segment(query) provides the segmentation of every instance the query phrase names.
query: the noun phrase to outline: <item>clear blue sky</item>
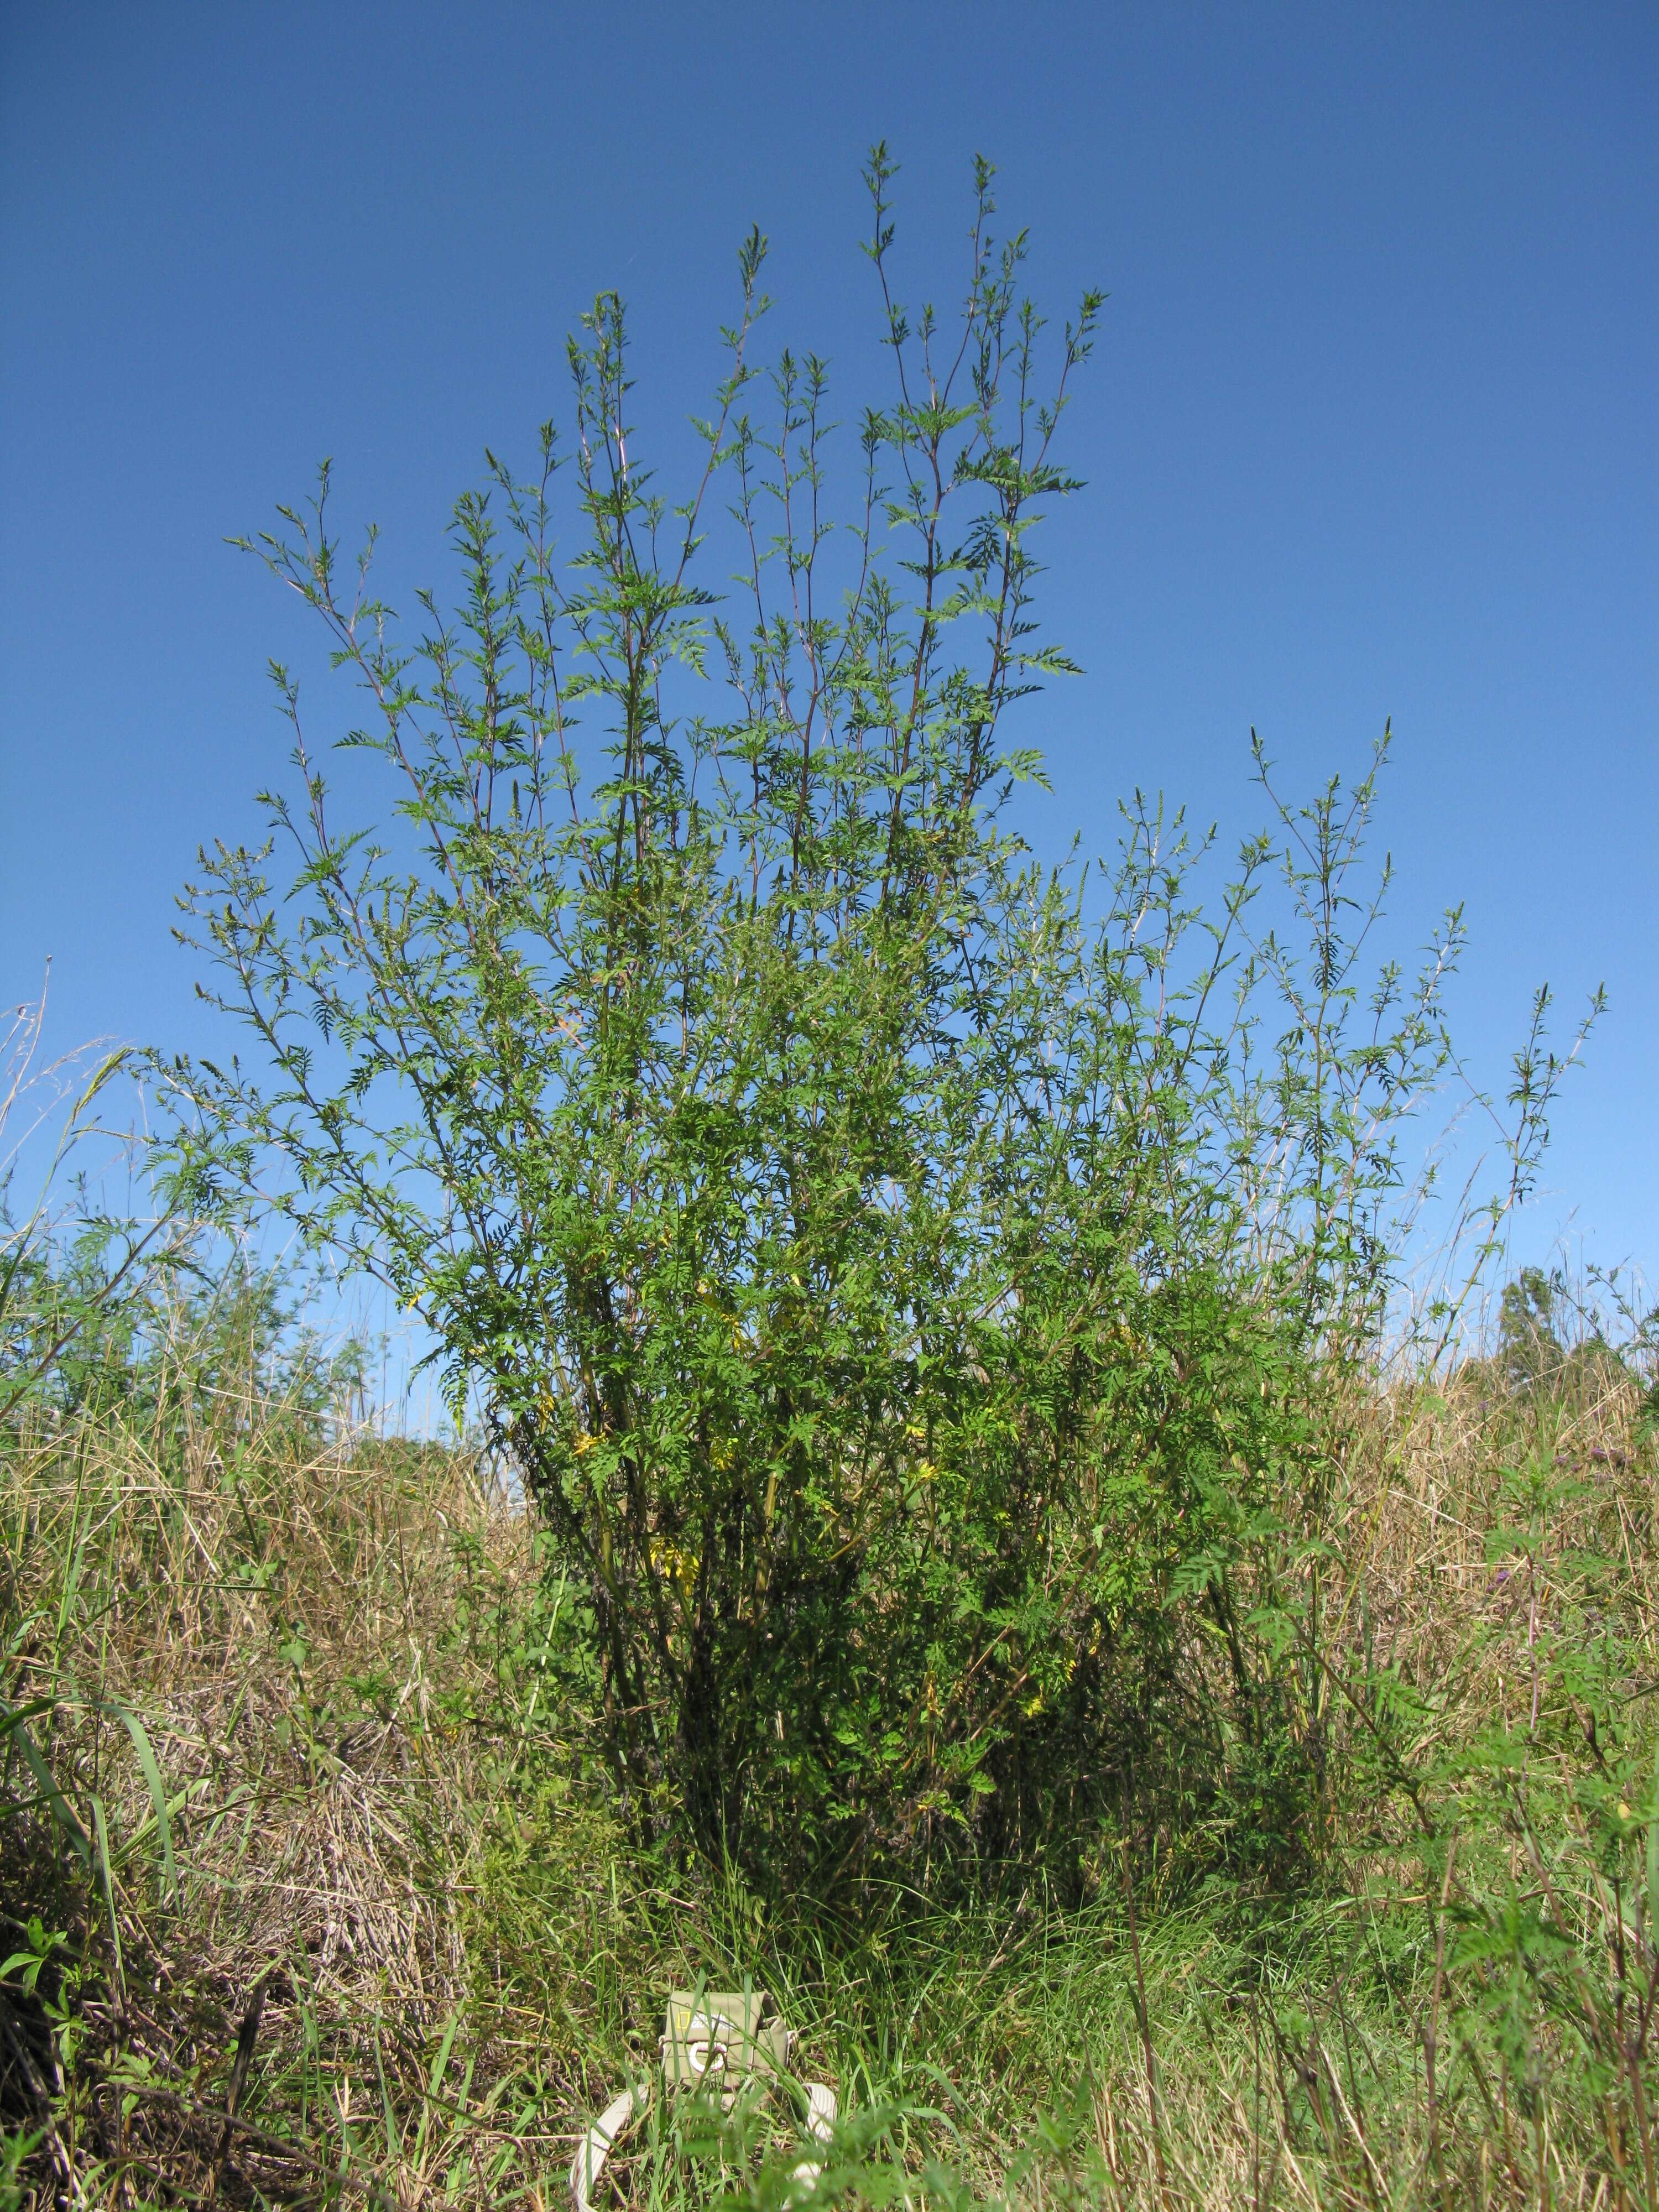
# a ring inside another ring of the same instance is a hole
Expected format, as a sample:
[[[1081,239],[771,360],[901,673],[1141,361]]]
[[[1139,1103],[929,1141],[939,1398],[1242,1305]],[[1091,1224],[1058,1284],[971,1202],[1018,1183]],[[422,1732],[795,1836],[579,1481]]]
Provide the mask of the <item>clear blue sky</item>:
[[[1595,1258],[1659,1261],[1659,751],[1656,699],[1659,14],[1649,4],[907,5],[361,5],[12,3],[0,33],[0,990],[27,996],[52,955],[59,1041],[100,1032],[211,1051],[215,1034],[168,926],[199,841],[246,834],[285,744],[261,674],[268,654],[303,657],[297,614],[224,535],[258,526],[332,453],[345,513],[382,523],[394,577],[436,578],[444,511],[491,446],[528,459],[537,422],[564,405],[562,335],[599,286],[619,286],[635,313],[645,420],[672,425],[702,399],[743,229],[769,232],[777,331],[843,362],[849,398],[871,363],[873,325],[857,167],[873,137],[893,142],[915,293],[953,287],[972,152],[997,160],[1005,215],[1034,228],[1033,282],[1058,310],[1088,280],[1112,295],[1072,435],[1089,487],[1050,535],[1052,624],[1088,672],[1031,712],[1020,735],[1046,748],[1057,794],[1035,833],[1104,842],[1118,793],[1161,785],[1233,834],[1251,823],[1246,735],[1256,725],[1295,782],[1358,763],[1387,714],[1399,738],[1385,819],[1407,939],[1462,897],[1475,940],[1455,1004],[1475,1063],[1493,1078],[1542,978],[1570,1008],[1605,979],[1612,1010],[1562,1115],[1534,1245],[1570,1224]]]

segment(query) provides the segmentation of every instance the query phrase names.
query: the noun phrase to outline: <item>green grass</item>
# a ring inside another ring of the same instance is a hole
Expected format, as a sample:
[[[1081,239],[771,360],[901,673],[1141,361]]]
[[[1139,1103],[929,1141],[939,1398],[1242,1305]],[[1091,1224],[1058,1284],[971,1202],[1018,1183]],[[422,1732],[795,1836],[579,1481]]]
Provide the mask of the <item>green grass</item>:
[[[0,1461],[0,1636],[7,1730],[0,1889],[5,1952],[40,1955],[0,1977],[1,2205],[300,2203],[556,2205],[578,2129],[651,2058],[670,1986],[753,1975],[802,2032],[805,2070],[836,2084],[848,2122],[818,2197],[1175,2206],[1654,2205],[1653,1917],[1656,1474],[1636,1381],[1600,1354],[1517,1389],[1475,1365],[1451,1382],[1356,1396],[1332,1439],[1340,1491],[1326,1534],[1318,1720],[1330,1763],[1313,1881],[1289,1895],[1193,1877],[1178,1836],[1103,1833],[1077,1899],[988,1870],[981,1883],[763,1903],[708,1874],[642,1856],[611,1813],[526,1516],[465,1455],[343,1435],[253,1389],[21,1428]],[[669,2100],[622,2147],[606,2189],[641,2205],[783,2200],[799,2148],[785,2112],[712,2131],[691,2104]]]

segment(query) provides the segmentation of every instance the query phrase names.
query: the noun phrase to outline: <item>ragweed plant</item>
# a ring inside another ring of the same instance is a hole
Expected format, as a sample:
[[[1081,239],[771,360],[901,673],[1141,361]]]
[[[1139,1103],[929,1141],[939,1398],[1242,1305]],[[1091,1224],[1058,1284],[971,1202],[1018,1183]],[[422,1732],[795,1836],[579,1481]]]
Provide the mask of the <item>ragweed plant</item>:
[[[888,1855],[1046,1858],[1063,1871],[1126,1790],[1273,1877],[1318,1838],[1318,1705],[1297,1631],[1308,1504],[1325,1480],[1310,1423],[1315,1356],[1380,1310],[1398,1122],[1445,1063],[1439,995],[1455,944],[1438,943],[1414,989],[1388,967],[1366,996],[1364,933],[1344,935],[1373,787],[1281,819],[1297,945],[1254,927],[1274,845],[1255,847],[1212,917],[1191,888],[1202,849],[1151,807],[1132,811],[1104,896],[1079,872],[1038,868],[1008,827],[1007,798],[1038,763],[1004,736],[1009,709],[1071,665],[1036,628],[1037,523],[1076,484],[1061,456],[1071,389],[1095,342],[1100,294],[1053,333],[1020,289],[1024,237],[996,238],[989,167],[978,165],[968,278],[953,316],[898,300],[889,158],[875,151],[869,240],[894,388],[850,436],[851,520],[831,520],[840,479],[827,365],[786,349],[760,364],[764,240],[751,234],[698,472],[676,504],[644,465],[623,304],[603,295],[569,349],[574,436],[567,453],[550,424],[529,482],[501,465],[454,509],[459,605],[424,594],[413,639],[331,533],[327,486],[253,547],[319,618],[367,712],[338,742],[378,757],[389,810],[382,829],[343,825],[285,671],[297,787],[267,796],[274,845],[210,853],[187,908],[257,1060],[171,1071],[192,1121],[179,1155],[192,1194],[258,1187],[310,1239],[382,1279],[432,1332],[457,1406],[474,1407],[544,1516],[618,1794],[635,1822],[778,1881],[867,1869]],[[740,561],[722,593],[710,538]],[[576,550],[555,542],[568,486]]]

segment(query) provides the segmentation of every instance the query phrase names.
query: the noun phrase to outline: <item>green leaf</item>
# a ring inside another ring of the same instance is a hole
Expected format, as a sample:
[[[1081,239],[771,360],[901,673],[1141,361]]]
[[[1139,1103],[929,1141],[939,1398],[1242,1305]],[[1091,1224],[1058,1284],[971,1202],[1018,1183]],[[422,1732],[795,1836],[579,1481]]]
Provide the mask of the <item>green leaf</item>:
[[[176,1906],[181,1900],[178,1871],[174,1856],[168,1804],[161,1774],[149,1735],[138,1717],[125,1706],[118,1704],[112,1707],[130,1735],[150,1796],[160,1842],[165,1893]]]

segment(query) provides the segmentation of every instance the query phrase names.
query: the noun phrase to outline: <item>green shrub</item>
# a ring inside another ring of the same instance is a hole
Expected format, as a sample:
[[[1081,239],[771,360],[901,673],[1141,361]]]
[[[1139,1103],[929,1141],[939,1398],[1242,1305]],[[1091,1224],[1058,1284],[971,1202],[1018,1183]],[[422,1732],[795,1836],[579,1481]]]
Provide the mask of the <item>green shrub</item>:
[[[1458,943],[1455,920],[1414,985],[1360,964],[1375,908],[1355,889],[1376,775],[1279,816],[1206,918],[1190,886],[1203,847],[1137,803],[1109,881],[1035,866],[1008,826],[1006,800],[1036,763],[1000,735],[1010,706],[1070,664],[1036,636],[1034,526],[1073,483],[1058,457],[1070,382],[1094,343],[1098,294],[1052,343],[1018,287],[1023,239],[998,244],[981,164],[966,305],[954,324],[894,298],[889,162],[876,152],[872,240],[896,391],[860,422],[855,520],[835,532],[828,370],[810,354],[755,367],[763,240],[742,251],[743,304],[691,494],[671,505],[641,463],[621,302],[603,295],[570,349],[576,440],[564,468],[551,425],[532,483],[500,466],[454,510],[462,600],[410,643],[328,532],[326,489],[258,550],[321,619],[370,716],[339,741],[379,757],[390,817],[380,830],[343,827],[302,734],[297,794],[267,800],[291,875],[263,852],[216,848],[189,902],[227,1005],[253,1030],[263,1065],[172,1071],[197,1119],[179,1152],[195,1200],[286,1170],[274,1201],[313,1238],[381,1278],[433,1332],[458,1410],[471,1407],[535,1496],[601,1705],[615,1784],[635,1820],[775,1881],[967,1856],[1075,1868],[1103,1817],[1122,1802],[1277,1878],[1316,1835],[1317,1729],[1299,1621],[1323,1475],[1310,1425],[1315,1365],[1370,1340],[1385,1294],[1401,1117],[1445,1058],[1438,995]],[[699,582],[724,496],[744,568],[727,601]],[[556,499],[572,479],[584,540],[556,559]],[[1256,926],[1257,890],[1276,880],[1297,937]],[[275,672],[299,736],[298,690]]]

